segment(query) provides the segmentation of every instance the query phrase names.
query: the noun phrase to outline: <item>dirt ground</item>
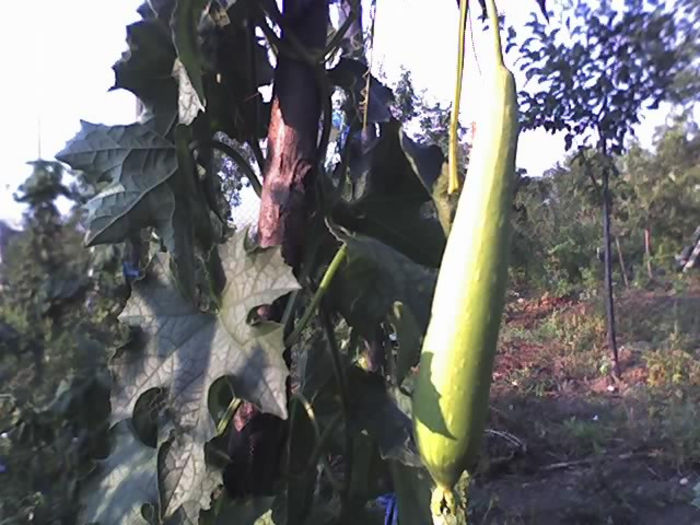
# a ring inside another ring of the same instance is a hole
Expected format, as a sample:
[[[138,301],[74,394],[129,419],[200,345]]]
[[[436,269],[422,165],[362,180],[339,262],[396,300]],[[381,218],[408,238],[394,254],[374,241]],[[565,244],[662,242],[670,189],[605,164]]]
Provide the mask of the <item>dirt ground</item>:
[[[471,492],[471,522],[475,524],[657,524],[700,525],[700,288],[696,286],[679,292],[671,289],[623,292],[619,298],[618,320],[622,381],[612,380],[609,353],[605,343],[605,323],[599,298],[582,301],[569,298],[516,299],[509,304],[494,376],[492,411],[485,456]]]

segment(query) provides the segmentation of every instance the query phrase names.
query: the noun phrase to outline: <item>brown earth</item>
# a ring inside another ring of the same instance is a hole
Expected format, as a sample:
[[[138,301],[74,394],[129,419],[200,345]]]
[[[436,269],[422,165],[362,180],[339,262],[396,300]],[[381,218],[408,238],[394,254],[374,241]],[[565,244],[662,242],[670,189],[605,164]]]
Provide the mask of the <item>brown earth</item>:
[[[553,297],[514,301],[508,305],[494,377],[490,429],[487,433],[485,456],[471,492],[472,524],[657,524],[700,525],[700,317],[700,289],[696,286],[677,294],[667,290],[625,292],[619,298],[620,360],[623,372],[621,382],[610,378],[608,352],[605,346],[605,324],[598,301],[578,301],[571,298]]]

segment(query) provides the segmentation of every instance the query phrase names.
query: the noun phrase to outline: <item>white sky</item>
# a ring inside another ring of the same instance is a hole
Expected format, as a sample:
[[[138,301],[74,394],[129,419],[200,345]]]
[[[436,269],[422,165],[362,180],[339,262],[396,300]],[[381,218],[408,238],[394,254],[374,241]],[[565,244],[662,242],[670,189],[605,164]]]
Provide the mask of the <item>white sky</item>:
[[[13,201],[12,194],[31,171],[26,162],[37,158],[40,119],[42,157],[51,159],[79,129],[79,119],[110,124],[133,122],[135,113],[135,104],[132,94],[122,91],[107,92],[113,83],[112,65],[126,48],[124,26],[138,19],[137,8],[142,0],[36,0],[30,4],[23,2],[5,2],[0,20],[0,62],[3,68],[0,92],[3,125],[0,137],[0,219],[19,220],[23,207]],[[378,0],[375,38],[375,66],[380,67],[391,82],[397,80],[401,64],[412,72],[417,90],[427,89],[431,98],[448,104],[453,89],[457,22],[456,0]],[[563,157],[563,139],[540,132],[522,133],[517,164],[532,175],[539,175]],[[478,82],[469,82],[476,74],[473,57],[468,51],[462,108],[463,119],[469,123],[472,110],[470,101],[478,99]],[[537,8],[534,0],[502,0],[500,5],[516,28],[520,28],[531,11]],[[655,125],[663,123],[664,112],[655,112],[640,128],[642,143],[648,145]]]

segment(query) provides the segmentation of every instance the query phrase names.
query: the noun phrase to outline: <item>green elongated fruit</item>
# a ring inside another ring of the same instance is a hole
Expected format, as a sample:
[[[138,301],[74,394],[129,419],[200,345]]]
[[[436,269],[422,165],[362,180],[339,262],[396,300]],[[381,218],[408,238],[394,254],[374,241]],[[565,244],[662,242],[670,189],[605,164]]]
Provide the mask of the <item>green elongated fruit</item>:
[[[482,112],[478,117],[475,141],[466,178],[443,257],[433,299],[431,317],[422,348],[419,372],[413,399],[414,429],[421,457],[437,485],[431,506],[434,514],[439,514],[443,508],[454,510],[452,490],[462,473],[476,464],[487,417],[491,376],[504,302],[510,235],[510,222],[515,176],[515,158],[518,134],[518,111],[514,78],[503,62],[495,2],[489,0],[488,7],[494,46],[493,56],[483,66],[484,97],[479,102]]]

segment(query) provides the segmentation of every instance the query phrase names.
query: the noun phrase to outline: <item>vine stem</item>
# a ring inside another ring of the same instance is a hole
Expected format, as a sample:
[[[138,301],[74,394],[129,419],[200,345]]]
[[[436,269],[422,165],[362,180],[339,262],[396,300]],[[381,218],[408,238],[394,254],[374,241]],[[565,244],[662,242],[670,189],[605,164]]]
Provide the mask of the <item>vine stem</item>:
[[[318,288],[315,293],[310,304],[304,312],[299,322],[295,326],[293,331],[285,341],[285,346],[288,347],[297,342],[303,330],[307,325],[318,307],[321,300],[327,291],[334,277],[347,255],[347,245],[343,244],[336,253],[325,273]]]
[[[221,152],[231,158],[244,173],[257,195],[260,197],[262,193],[262,186],[257,176],[242,154],[229,145],[217,140],[211,140],[203,143],[196,141],[193,143],[192,147],[197,148],[202,145],[206,145]]]
[[[346,515],[349,504],[349,495],[352,479],[353,451],[353,440],[349,430],[350,412],[348,384],[341,361],[340,351],[329,312],[325,308],[321,308],[320,318],[322,326],[329,344],[329,352],[332,360],[332,364],[335,377],[338,386],[343,417],[345,424],[345,470],[344,489],[341,495],[341,518]]]
[[[216,433],[217,437],[223,435],[227,429],[230,422],[233,417],[242,403],[242,399],[234,397],[229,404],[223,416],[222,416],[217,424]]]
[[[333,473],[330,465],[326,457],[322,455],[323,449],[330,435],[329,431],[322,433],[316,417],[315,412],[311,403],[302,393],[298,392],[292,396],[304,409],[309,420],[313,427],[316,440],[315,446],[310,456],[310,461],[305,470],[313,469],[319,459],[323,469],[332,486],[337,490],[341,490],[341,485]],[[337,419],[329,425],[331,429],[335,426]]]
[[[493,49],[495,65],[504,66],[504,61],[501,40],[499,18],[495,0],[487,0],[487,11],[490,23],[494,29],[492,46],[493,44]]]

